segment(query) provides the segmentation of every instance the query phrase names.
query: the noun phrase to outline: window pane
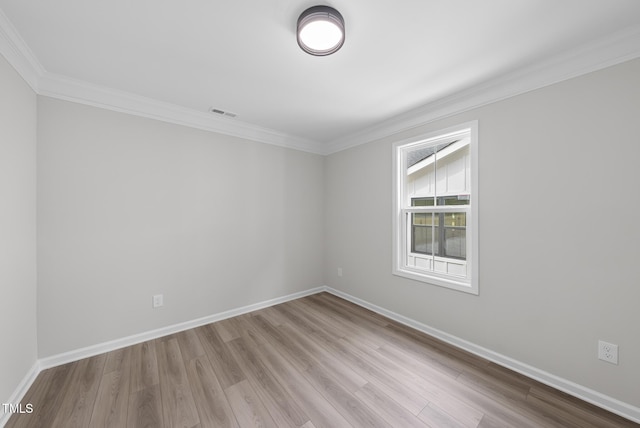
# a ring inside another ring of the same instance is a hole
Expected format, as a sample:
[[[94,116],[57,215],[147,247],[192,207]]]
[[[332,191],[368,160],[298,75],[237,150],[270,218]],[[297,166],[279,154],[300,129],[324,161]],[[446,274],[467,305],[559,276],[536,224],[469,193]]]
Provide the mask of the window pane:
[[[415,253],[433,255],[434,249],[437,255],[439,246],[438,243],[438,237],[436,236],[434,242],[434,232],[435,228],[431,226],[412,226],[411,243],[411,251]]]
[[[412,247],[411,251],[413,252],[425,254],[432,254],[432,244],[433,228],[430,226],[412,226]]]
[[[444,223],[445,227],[466,227],[466,213],[444,213]]]
[[[466,228],[450,227],[445,227],[444,234],[444,256],[447,257],[457,258],[466,260]]]
[[[432,214],[425,214],[417,213],[412,215],[413,221],[412,219],[412,224],[415,225],[431,225],[431,220]]]
[[[435,150],[436,152],[436,159],[440,159],[440,155],[441,154],[437,153],[444,149],[457,142],[458,141],[453,141],[446,143],[438,145],[437,145]]]
[[[434,206],[434,198],[432,197],[423,197],[419,198],[412,198],[411,201],[411,205],[414,206]]]
[[[437,214],[427,213],[413,213],[412,216],[412,224],[415,225],[424,226],[428,225],[430,226],[434,224],[437,225],[439,224],[439,217]]]
[[[456,195],[452,196],[438,197],[438,205],[469,205],[470,201],[470,195]]]

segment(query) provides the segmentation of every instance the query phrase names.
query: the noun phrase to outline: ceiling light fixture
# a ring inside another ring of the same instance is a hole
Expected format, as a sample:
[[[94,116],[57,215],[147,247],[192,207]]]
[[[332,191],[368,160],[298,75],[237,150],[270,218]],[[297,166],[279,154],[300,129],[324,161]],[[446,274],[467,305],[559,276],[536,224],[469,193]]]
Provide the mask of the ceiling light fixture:
[[[345,37],[345,31],[344,20],[341,14],[333,8],[328,6],[314,6],[304,11],[298,19],[297,26],[297,41],[300,47],[306,52],[315,56],[324,56],[329,55],[339,50],[344,43]]]

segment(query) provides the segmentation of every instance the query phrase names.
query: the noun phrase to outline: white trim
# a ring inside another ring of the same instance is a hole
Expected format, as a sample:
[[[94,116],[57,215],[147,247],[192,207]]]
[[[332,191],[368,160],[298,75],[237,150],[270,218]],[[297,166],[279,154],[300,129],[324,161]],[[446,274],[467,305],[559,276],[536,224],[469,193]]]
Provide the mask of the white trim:
[[[390,136],[460,113],[592,72],[640,57],[640,25],[635,25],[621,30],[602,39],[583,45],[542,61],[492,79],[480,84],[426,104],[413,110],[385,120],[373,126],[349,135],[338,138],[327,144],[324,154],[328,155]]]
[[[271,129],[255,125],[235,119],[220,117],[209,112],[204,112],[130,93],[51,73],[44,73],[39,82],[39,94],[41,95],[152,119],[246,139],[254,141],[318,154],[322,154],[322,148],[314,141],[290,135]]]
[[[429,326],[328,286],[321,286],[315,288],[243,307],[187,322],[129,337],[38,360],[33,366],[7,402],[19,403],[42,370],[127,346],[228,318],[322,292],[327,292],[370,310],[455,346],[559,390],[635,422],[640,423],[640,408],[634,406],[516,360]],[[0,428],[8,421],[9,415],[0,414]]]
[[[0,10],[0,53],[31,87],[34,92],[38,93],[38,81],[46,72],[26,43],[22,38],[1,9]]]
[[[200,318],[133,335],[118,339],[55,355],[40,359],[39,363],[42,370],[82,359],[161,337],[222,320],[286,302],[292,300],[325,291],[325,287],[323,286],[303,291],[280,297],[215,314]]]
[[[8,400],[2,403],[7,403],[16,404],[21,403],[27,392],[42,369],[38,361],[36,361],[19,384],[14,392]],[[4,427],[11,415],[11,413],[5,413],[3,409],[0,409],[0,427]],[[28,403],[23,403],[21,404],[25,405]]]
[[[637,423],[640,423],[640,408],[624,402],[550,373],[460,338],[386,309],[330,287],[326,287],[326,291],[339,297],[429,335],[441,340],[451,345],[486,359],[506,368],[510,369],[542,383]]]
[[[130,336],[43,358],[36,361],[31,369],[19,385],[6,403],[20,403],[40,372],[46,369],[72,362],[143,342],[222,320],[283,303],[289,301],[326,291],[326,285],[260,302],[193,320]],[[0,428],[4,427],[11,414],[5,414],[0,408]]]
[[[532,65],[487,81],[384,121],[376,125],[326,143],[298,137],[274,130],[239,121],[213,117],[207,113],[72,79],[47,72],[0,8],[0,52],[37,94],[48,96],[140,116],[284,147],[318,154],[327,155],[399,133],[459,113],[488,104],[640,57],[640,25],[631,26],[597,41],[588,43]]]
[[[392,146],[392,274],[398,276],[475,295],[479,295],[479,266],[478,259],[479,255],[478,200],[478,164],[478,121],[474,120],[393,143]],[[406,207],[405,194],[405,174],[407,151],[425,144],[433,145],[467,134],[471,160],[471,171],[470,184],[471,202],[470,206],[432,207]],[[407,213],[423,211],[423,210],[454,211],[466,211],[471,221],[467,225],[467,256],[466,261],[467,273],[464,278],[445,273],[423,270],[407,265],[409,240],[407,224]]]
[[[46,71],[2,10],[0,8],[0,53],[30,86],[36,94],[148,118],[246,139],[253,141],[324,155],[325,147],[318,142],[234,119],[219,118],[210,113],[196,110],[122,91],[51,73]]]

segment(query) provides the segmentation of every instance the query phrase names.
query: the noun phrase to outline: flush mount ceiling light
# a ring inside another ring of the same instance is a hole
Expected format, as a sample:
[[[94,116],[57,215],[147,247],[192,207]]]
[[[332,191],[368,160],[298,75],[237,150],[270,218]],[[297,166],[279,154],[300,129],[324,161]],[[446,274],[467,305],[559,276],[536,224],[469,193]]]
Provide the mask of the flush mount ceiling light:
[[[315,56],[324,56],[329,55],[339,50],[343,45],[345,38],[345,33],[344,20],[341,14],[336,10],[328,6],[314,6],[304,11],[298,19],[297,26],[297,40],[300,47],[306,52]]]

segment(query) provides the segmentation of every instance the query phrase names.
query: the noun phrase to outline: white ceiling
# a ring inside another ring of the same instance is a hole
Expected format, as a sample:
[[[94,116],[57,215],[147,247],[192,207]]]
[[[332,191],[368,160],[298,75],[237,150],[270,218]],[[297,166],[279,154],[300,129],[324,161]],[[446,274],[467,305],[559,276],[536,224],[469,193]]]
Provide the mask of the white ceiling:
[[[431,108],[477,94],[479,88],[495,90],[499,83],[511,84],[513,93],[534,88],[525,86],[513,87],[519,76],[534,82],[536,76],[547,72],[547,79],[528,86],[547,84],[592,68],[640,55],[640,0],[629,0],[361,0],[318,2],[303,0],[112,0],[99,2],[83,0],[0,0],[0,36],[10,40],[11,55],[18,51],[35,71],[36,90],[40,93],[165,119],[188,124],[187,116],[201,125],[210,120],[211,128],[268,142],[327,152],[327,147],[344,146],[402,117],[408,125],[412,117]],[[295,40],[295,23],[301,11],[316,4],[329,4],[340,11],[346,22],[346,42],[340,51],[329,57],[313,57],[302,52]],[[238,114],[236,119],[213,117],[211,106]],[[573,61],[574,70],[560,67]],[[551,67],[562,71],[551,76]],[[600,56],[587,57],[597,51]]]

